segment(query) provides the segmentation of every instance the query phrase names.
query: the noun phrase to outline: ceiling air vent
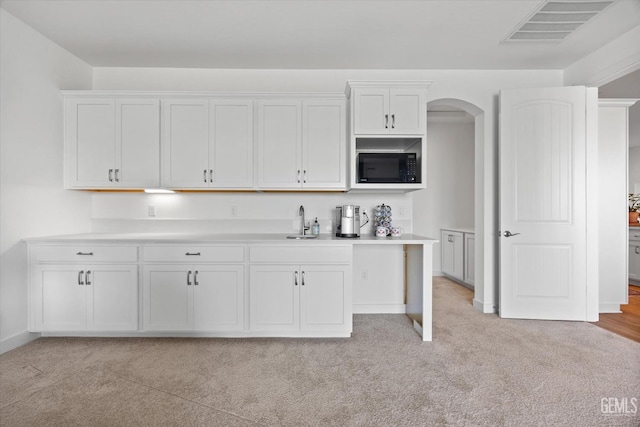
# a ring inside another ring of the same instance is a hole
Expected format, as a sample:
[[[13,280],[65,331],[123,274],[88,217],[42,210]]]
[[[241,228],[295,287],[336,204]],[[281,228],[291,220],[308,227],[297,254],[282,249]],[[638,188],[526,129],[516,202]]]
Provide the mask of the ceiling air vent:
[[[578,28],[603,10],[615,1],[561,0],[549,0],[542,3],[541,7],[532,13],[527,20],[514,30],[504,41],[543,41],[560,42]]]

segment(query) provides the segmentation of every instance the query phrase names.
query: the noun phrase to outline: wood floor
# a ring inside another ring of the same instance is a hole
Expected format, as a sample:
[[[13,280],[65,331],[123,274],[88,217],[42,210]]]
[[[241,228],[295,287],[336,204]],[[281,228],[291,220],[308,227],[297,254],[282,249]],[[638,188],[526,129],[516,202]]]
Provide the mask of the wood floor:
[[[622,313],[606,313],[600,314],[598,322],[592,322],[595,325],[637,342],[640,342],[640,295],[629,295],[629,304],[625,305],[621,305],[621,309]],[[630,286],[628,288],[640,291],[640,287]]]

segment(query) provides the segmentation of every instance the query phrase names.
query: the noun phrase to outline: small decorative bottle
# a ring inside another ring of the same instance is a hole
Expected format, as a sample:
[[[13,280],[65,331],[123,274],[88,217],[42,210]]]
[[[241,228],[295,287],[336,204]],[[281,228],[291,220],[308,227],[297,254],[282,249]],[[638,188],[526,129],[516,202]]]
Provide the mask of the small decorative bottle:
[[[318,222],[317,217],[316,217],[312,226],[312,234],[315,235],[319,235],[320,231],[320,227]]]

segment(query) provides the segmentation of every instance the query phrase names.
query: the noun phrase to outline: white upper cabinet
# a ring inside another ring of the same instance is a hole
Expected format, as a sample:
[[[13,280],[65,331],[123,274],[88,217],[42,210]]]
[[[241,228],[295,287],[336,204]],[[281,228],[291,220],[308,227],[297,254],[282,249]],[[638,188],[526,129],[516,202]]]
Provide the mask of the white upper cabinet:
[[[340,99],[331,100],[326,99],[284,100],[262,100],[258,104],[258,184],[259,188],[288,189],[346,189],[346,146],[345,101]]]
[[[139,99],[104,97],[99,98],[65,98],[65,156],[66,166],[65,187],[73,189],[98,188],[111,188],[116,189],[157,187],[159,183],[159,101],[155,99]]]
[[[186,100],[171,99],[162,101],[162,186],[172,188],[205,188],[209,186],[209,105],[208,100]]]
[[[393,83],[384,82],[380,85],[373,82],[349,82],[349,89],[353,100],[352,107],[353,133],[357,135],[420,135],[426,133],[426,85],[420,85],[410,86],[402,85],[395,87]]]
[[[302,158],[303,180],[302,186],[306,188],[331,188],[342,189],[346,188],[346,158],[347,154],[346,145],[345,100],[304,100],[302,106],[303,110],[302,133]]]
[[[301,146],[302,123],[301,116],[301,100],[266,100],[258,102],[258,186],[265,188],[289,188],[302,187]]]
[[[162,174],[162,186],[170,188],[208,188],[241,189],[253,187],[253,102],[249,100],[165,99],[163,103],[162,151],[163,155]]]

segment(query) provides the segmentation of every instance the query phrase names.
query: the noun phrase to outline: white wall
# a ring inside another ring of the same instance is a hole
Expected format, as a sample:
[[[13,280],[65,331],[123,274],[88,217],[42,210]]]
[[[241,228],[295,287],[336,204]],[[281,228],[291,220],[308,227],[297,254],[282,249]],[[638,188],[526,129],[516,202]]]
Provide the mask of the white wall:
[[[629,149],[629,191],[636,194],[640,193],[640,147],[634,147]]]
[[[640,26],[638,26],[595,51],[587,55],[565,69],[564,76],[564,84],[568,86],[573,85],[600,86],[632,72],[640,68]]]
[[[291,92],[343,92],[347,80],[429,80],[433,82],[428,91],[427,101],[446,98],[463,100],[483,111],[484,124],[476,125],[476,132],[484,132],[481,148],[476,147],[476,174],[476,215],[475,222],[476,236],[483,250],[477,254],[476,266],[481,265],[482,269],[476,268],[475,299],[474,304],[486,312],[494,311],[497,300],[497,283],[496,266],[497,244],[497,185],[498,131],[497,99],[500,89],[563,86],[563,72],[559,70],[504,70],[500,71],[480,70],[262,70],[138,68],[98,68],[94,69],[94,89],[111,90],[185,90]]]
[[[427,137],[428,144],[427,189],[413,193],[413,228],[416,233],[440,239],[440,229],[444,227],[461,227],[474,228],[474,183],[475,179],[474,166],[474,120],[470,117],[466,119],[449,119],[445,118],[429,119]],[[439,274],[441,265],[440,244],[434,246],[433,259],[434,273]]]
[[[316,216],[321,226],[321,234],[332,233],[336,205],[357,204],[373,219],[372,212],[376,205],[384,203],[392,207],[393,224],[404,228],[411,233],[412,200],[409,194],[317,193],[267,193],[185,193],[163,194],[113,193],[94,193],[92,206],[93,232],[172,232],[201,233],[282,233],[296,234],[300,227],[299,205],[304,205],[306,220],[312,222]],[[362,234],[373,234],[372,222],[362,227]],[[148,205],[156,206],[156,218],[148,218]],[[234,206],[236,215],[232,214]]]
[[[27,287],[26,248],[19,242],[25,237],[90,231],[90,194],[65,191],[62,187],[62,102],[59,89],[87,89],[91,87],[92,71],[89,66],[0,8],[0,197],[0,352],[8,351],[32,338],[27,333]]]

